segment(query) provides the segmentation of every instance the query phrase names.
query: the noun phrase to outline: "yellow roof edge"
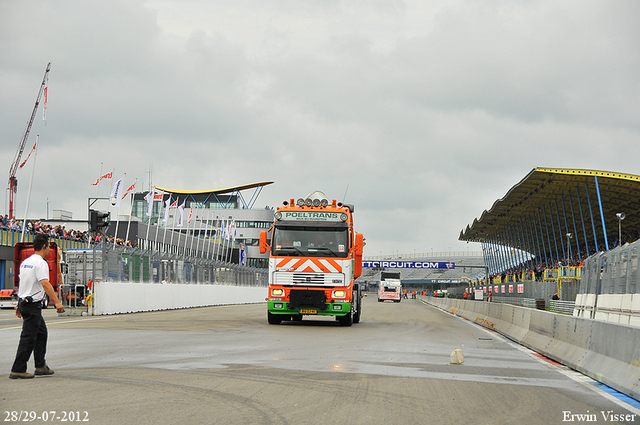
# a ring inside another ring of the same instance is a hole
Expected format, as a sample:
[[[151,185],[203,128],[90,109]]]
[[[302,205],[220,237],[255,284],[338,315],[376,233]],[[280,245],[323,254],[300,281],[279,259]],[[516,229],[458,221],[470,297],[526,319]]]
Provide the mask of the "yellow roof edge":
[[[621,173],[606,171],[599,170],[577,169],[555,168],[536,167],[534,171],[551,173],[556,174],[584,175],[589,176],[593,176],[613,178],[627,180],[636,181],[640,181],[640,176],[631,174]]]
[[[155,189],[166,193],[179,194],[195,194],[214,193],[219,194],[232,192],[238,190],[238,191],[256,188],[262,186],[269,185],[275,183],[272,181],[261,182],[253,183],[245,185],[228,188],[212,190],[179,190],[164,188],[156,186],[151,186]]]

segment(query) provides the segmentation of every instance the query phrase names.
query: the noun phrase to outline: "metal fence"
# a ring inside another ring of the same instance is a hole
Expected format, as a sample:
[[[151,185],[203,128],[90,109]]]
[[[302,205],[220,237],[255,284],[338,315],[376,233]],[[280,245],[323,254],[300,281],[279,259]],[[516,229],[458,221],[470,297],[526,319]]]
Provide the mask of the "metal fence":
[[[170,284],[174,283],[193,284],[220,284],[238,286],[268,286],[268,270],[244,266],[198,256],[180,255],[167,252],[129,248],[106,243],[99,243],[94,250],[85,249],[69,250],[65,253],[67,268],[65,284],[73,286],[86,285],[93,279],[101,281]]]
[[[631,244],[626,244],[609,251],[597,253],[584,260],[583,274],[579,290],[579,294],[636,294],[640,288],[640,276],[638,269],[640,260],[639,251],[640,245],[637,241]]]

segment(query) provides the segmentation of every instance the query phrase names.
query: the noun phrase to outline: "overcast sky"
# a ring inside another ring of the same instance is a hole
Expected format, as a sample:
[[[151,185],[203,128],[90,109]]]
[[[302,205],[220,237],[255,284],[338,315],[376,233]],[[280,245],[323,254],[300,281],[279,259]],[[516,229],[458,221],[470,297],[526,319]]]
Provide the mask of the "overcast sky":
[[[23,158],[40,134],[29,217],[45,217],[47,207],[72,211],[75,219],[87,219],[87,198],[97,196],[93,184],[102,168],[118,178],[126,173],[126,187],[137,178],[138,187],[149,184],[183,190],[217,189],[263,181],[276,181],[262,191],[256,206],[265,207],[321,189],[330,197],[355,205],[356,229],[366,236],[365,256],[395,253],[480,250],[480,245],[457,241],[460,232],[535,167],[599,169],[640,175],[640,2],[633,0],[602,1],[380,0],[352,1],[326,0],[169,0],[141,1],[1,0],[0,5],[0,167],[8,174],[32,111],[47,63],[52,61],[46,122],[39,109]],[[18,174],[17,217],[24,217],[33,158]],[[108,196],[110,184],[103,184],[99,196]]]

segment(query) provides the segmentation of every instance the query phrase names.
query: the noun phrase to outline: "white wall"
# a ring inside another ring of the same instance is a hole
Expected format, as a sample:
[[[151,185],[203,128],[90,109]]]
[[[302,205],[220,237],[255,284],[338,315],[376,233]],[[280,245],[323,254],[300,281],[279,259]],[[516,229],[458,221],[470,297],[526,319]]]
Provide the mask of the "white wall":
[[[94,305],[93,314],[98,315],[126,313],[186,308],[218,305],[258,303],[264,302],[268,292],[267,287],[249,287],[214,285],[180,284],[162,284],[107,282],[96,282],[94,289]]]

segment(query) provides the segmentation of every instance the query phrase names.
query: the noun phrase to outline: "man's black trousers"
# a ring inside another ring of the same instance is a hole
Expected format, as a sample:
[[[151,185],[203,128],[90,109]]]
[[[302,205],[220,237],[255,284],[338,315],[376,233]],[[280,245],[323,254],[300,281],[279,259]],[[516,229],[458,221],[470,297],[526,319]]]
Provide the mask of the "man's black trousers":
[[[32,353],[34,353],[35,367],[44,367],[48,333],[46,325],[42,315],[42,302],[26,302],[20,299],[18,307],[23,319],[23,325],[15,361],[10,371],[18,373],[27,373],[27,363]]]

